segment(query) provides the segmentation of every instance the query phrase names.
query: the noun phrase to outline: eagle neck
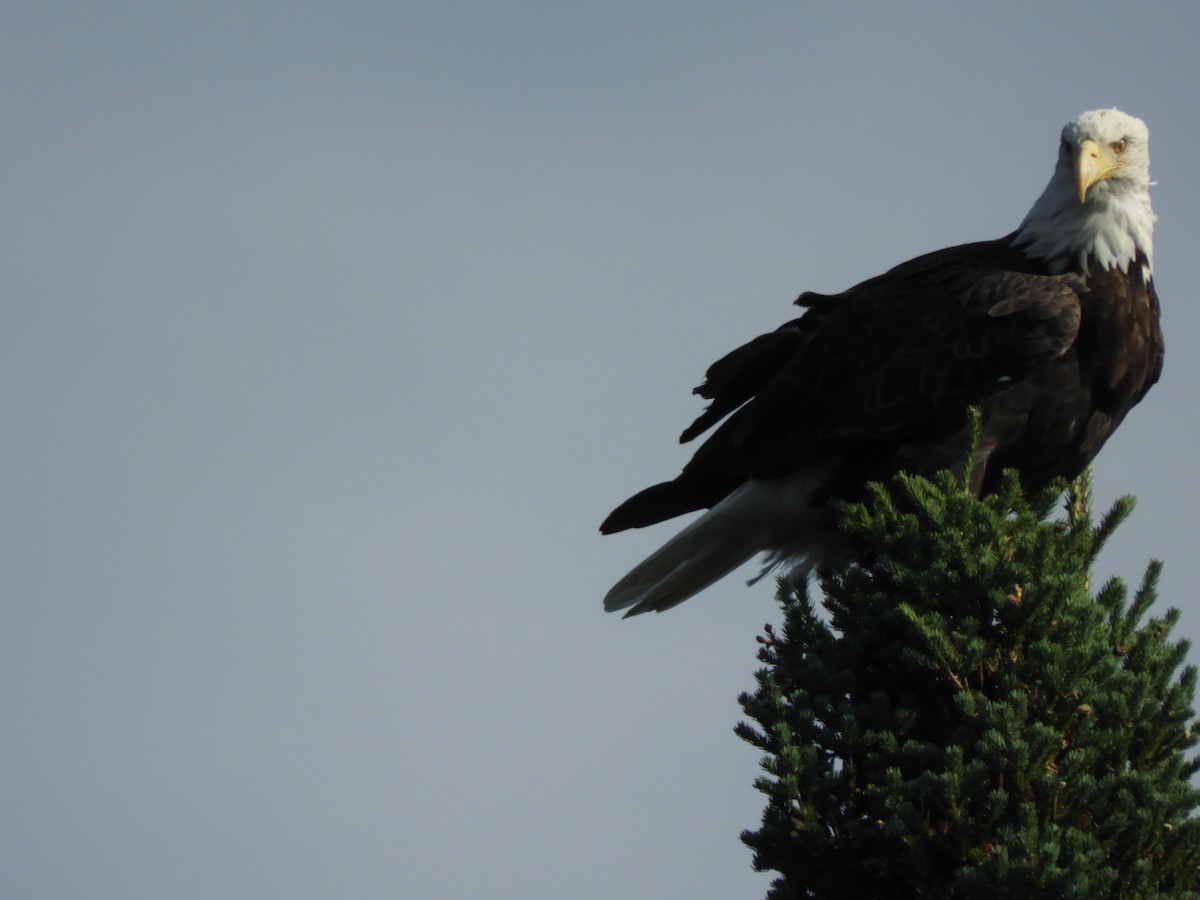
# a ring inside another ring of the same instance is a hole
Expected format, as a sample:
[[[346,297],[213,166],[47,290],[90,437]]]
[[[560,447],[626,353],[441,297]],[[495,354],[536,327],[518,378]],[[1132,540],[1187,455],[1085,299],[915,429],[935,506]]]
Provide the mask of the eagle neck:
[[[1027,256],[1042,259],[1053,272],[1077,271],[1087,274],[1096,267],[1102,270],[1116,269],[1127,273],[1135,266],[1140,266],[1143,280],[1150,281],[1153,262],[1153,225],[1156,219],[1152,209],[1147,185],[1124,185],[1114,188],[1107,182],[1096,186],[1083,203],[1079,202],[1072,184],[1056,174],[1017,230],[1014,242]]]

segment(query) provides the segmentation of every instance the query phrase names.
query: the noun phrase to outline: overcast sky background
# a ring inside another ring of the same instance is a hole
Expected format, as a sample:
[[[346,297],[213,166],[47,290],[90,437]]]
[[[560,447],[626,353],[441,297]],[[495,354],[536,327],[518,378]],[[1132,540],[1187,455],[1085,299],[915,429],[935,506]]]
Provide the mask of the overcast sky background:
[[[1101,563],[1136,583],[1149,557],[1166,560],[1162,601],[1184,609],[1180,636],[1200,637],[1197,479],[1200,237],[1199,4],[925,4],[485,3],[10,3],[0,18],[1,398],[3,414],[0,645],[0,895],[13,898],[762,897],[767,885],[737,835],[760,820],[756,752],[731,734],[756,666],[754,634],[777,617],[772,587],[731,578],[669,614],[623,621],[600,611],[606,588],[673,531],[673,525],[601,539],[597,523],[631,492],[675,474],[689,454],[675,439],[701,406],[688,392],[718,355],[795,315],[789,304],[802,289],[835,292],[921,252],[1014,229],[1050,175],[1061,125],[1082,110],[1114,104],[1148,121],[1158,223],[1155,267],[1169,345],[1164,379],[1100,456],[1095,474],[1100,503],[1134,492],[1140,506]]]

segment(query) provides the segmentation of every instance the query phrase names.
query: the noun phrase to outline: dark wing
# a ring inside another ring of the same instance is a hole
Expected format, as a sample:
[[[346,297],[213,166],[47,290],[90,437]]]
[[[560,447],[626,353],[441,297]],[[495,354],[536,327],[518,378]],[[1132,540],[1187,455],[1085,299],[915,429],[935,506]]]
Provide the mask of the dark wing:
[[[649,524],[691,510],[712,506],[748,478],[779,478],[832,459],[869,461],[859,469],[868,477],[882,477],[894,461],[963,429],[967,406],[984,404],[989,397],[1067,351],[1078,333],[1083,279],[1073,275],[1049,275],[1011,250],[1007,240],[951,248],[921,257],[835,296],[805,294],[796,302],[807,309],[802,317],[737,349],[714,364],[696,392],[712,402],[680,438],[688,441],[725,419],[675,480],[645,490],[617,508],[601,528],[607,532]]]
[[[1080,461],[1076,467],[1090,460],[1131,410],[1157,381],[1162,371],[1164,348],[1157,295],[1152,280],[1142,278],[1139,267],[1131,266],[1129,271],[1114,269],[1097,272],[1090,277],[1085,319],[1077,344],[1081,376],[1092,385],[1088,420],[1078,445]]]

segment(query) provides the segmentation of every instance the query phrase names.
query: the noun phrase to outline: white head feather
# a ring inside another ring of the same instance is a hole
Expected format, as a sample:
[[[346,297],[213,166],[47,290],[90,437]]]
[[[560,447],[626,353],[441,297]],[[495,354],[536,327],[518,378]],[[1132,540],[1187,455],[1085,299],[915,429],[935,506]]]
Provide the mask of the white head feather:
[[[1086,273],[1091,263],[1103,269],[1117,268],[1127,272],[1139,253],[1145,257],[1142,275],[1149,280],[1153,259],[1152,237],[1155,218],[1149,198],[1148,128],[1142,121],[1113,108],[1084,112],[1063,127],[1059,158],[1049,183],[1016,232],[1015,243],[1024,246],[1026,255],[1046,260],[1054,272],[1076,267]],[[1106,151],[1119,149],[1119,167],[1089,187],[1081,202],[1075,177],[1076,163],[1083,142],[1090,140]]]

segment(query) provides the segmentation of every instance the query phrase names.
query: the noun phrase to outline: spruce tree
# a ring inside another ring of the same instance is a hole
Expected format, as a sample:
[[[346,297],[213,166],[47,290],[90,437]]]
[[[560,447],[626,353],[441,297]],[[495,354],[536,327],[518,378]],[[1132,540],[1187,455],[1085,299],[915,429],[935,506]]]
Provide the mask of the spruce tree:
[[[761,827],[743,834],[757,869],[778,872],[767,898],[1103,898],[1200,897],[1200,820],[1192,817],[1200,796],[1188,779],[1199,767],[1192,756],[1194,668],[1183,665],[1187,643],[1170,639],[1178,611],[1147,619],[1161,565],[1152,561],[1133,599],[1117,578],[1092,591],[1090,569],[1104,542],[1133,506],[1128,497],[1094,523],[1086,478],[1027,499],[1013,475],[997,493],[976,499],[961,479],[947,473],[932,481],[902,474],[889,487],[873,485],[865,502],[844,507],[843,526],[859,548],[854,562],[822,575],[823,614],[803,585],[780,580],[783,625],[760,638],[758,689],[740,698],[754,725],[741,723],[736,732],[765,753],[757,786],[768,798]],[[1053,513],[1065,496],[1065,513]]]

